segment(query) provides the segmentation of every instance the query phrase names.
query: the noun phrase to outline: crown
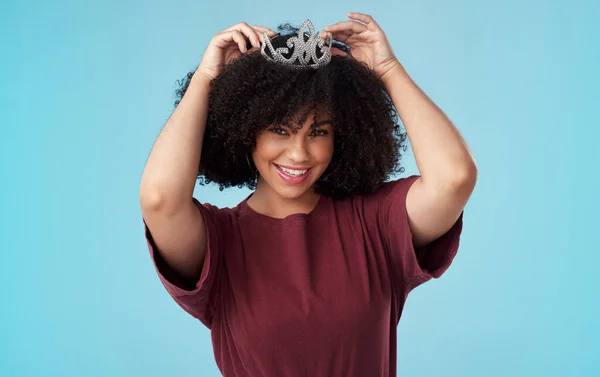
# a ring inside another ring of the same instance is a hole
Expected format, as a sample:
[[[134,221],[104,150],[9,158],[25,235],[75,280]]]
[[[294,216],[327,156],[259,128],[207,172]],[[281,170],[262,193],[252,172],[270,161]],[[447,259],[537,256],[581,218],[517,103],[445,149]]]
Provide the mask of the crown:
[[[326,45],[326,41],[315,34],[315,30],[311,21],[308,18],[302,25],[298,31],[297,36],[291,37],[286,42],[288,48],[282,47],[275,49],[272,45],[268,37],[266,31],[263,36],[263,42],[261,48],[261,54],[269,61],[278,64],[287,66],[293,69],[317,69],[328,64],[331,60],[331,55],[332,35],[330,31],[328,34],[329,45]],[[292,54],[289,58],[285,58],[283,54],[289,54],[289,48],[293,48]],[[305,42],[305,28],[309,28],[308,40]],[[321,56],[317,58],[317,47],[320,49]],[[267,55],[266,48],[270,50],[271,56]]]

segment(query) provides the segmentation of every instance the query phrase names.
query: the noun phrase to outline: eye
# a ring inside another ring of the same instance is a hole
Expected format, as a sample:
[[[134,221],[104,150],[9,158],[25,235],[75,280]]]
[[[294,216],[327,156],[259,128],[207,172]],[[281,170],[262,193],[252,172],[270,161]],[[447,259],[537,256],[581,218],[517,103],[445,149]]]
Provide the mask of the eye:
[[[279,127],[273,127],[268,130],[278,135],[287,135],[287,133],[283,128]]]
[[[311,132],[310,136],[316,137],[319,136],[324,136],[328,134],[328,131],[319,129],[313,129]]]

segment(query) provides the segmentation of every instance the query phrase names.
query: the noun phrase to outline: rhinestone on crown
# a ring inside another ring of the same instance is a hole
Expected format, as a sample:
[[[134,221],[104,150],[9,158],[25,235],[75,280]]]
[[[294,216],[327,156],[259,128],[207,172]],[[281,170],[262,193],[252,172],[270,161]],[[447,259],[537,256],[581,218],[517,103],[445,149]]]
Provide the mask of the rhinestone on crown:
[[[288,48],[282,47],[275,49],[272,45],[268,37],[266,31],[263,35],[263,42],[261,48],[261,53],[268,61],[287,66],[293,69],[317,69],[328,64],[331,60],[331,55],[332,35],[329,31],[328,36],[329,43],[327,46],[324,39],[315,34],[315,30],[311,21],[307,19],[300,28],[297,36],[289,38],[286,43]],[[305,41],[305,30],[307,26],[310,30],[309,39]],[[283,54],[289,54],[289,48],[293,48],[292,56],[286,59]],[[319,47],[321,53],[321,57],[317,59],[317,47]],[[268,56],[265,50],[267,47],[273,57]],[[311,58],[314,63],[310,64]]]

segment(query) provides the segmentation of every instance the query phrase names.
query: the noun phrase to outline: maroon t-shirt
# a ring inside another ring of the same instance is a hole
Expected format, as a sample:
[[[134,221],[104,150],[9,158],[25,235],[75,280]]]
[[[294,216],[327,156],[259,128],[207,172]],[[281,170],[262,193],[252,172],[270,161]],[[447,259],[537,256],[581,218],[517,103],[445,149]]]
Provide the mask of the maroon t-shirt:
[[[208,237],[208,250],[200,279],[193,290],[185,290],[161,260],[147,226],[146,237],[159,277],[169,293],[180,306],[210,329],[216,363],[224,377],[396,377],[396,343],[397,327],[407,295],[412,289],[434,277],[439,277],[449,266],[458,250],[463,214],[447,233],[426,247],[414,251],[407,219],[405,202],[408,189],[418,175],[386,183],[372,195],[354,197],[338,201],[322,195],[313,211],[308,214],[293,214],[281,220],[257,213],[247,205],[247,198],[234,208],[220,208],[194,200],[203,215]]]

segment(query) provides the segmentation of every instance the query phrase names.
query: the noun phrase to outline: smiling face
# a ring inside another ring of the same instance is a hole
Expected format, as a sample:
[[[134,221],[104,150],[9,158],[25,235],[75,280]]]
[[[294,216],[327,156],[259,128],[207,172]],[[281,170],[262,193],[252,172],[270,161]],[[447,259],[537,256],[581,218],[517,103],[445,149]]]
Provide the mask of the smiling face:
[[[300,198],[307,194],[311,195],[315,192],[311,188],[326,169],[333,155],[334,141],[334,129],[328,117],[319,116],[319,120],[316,124],[314,114],[312,112],[300,129],[295,134],[289,127],[277,125],[271,125],[257,137],[256,147],[252,155],[254,163],[260,175],[258,186],[268,188],[270,194],[274,194],[286,199],[293,199]]]

